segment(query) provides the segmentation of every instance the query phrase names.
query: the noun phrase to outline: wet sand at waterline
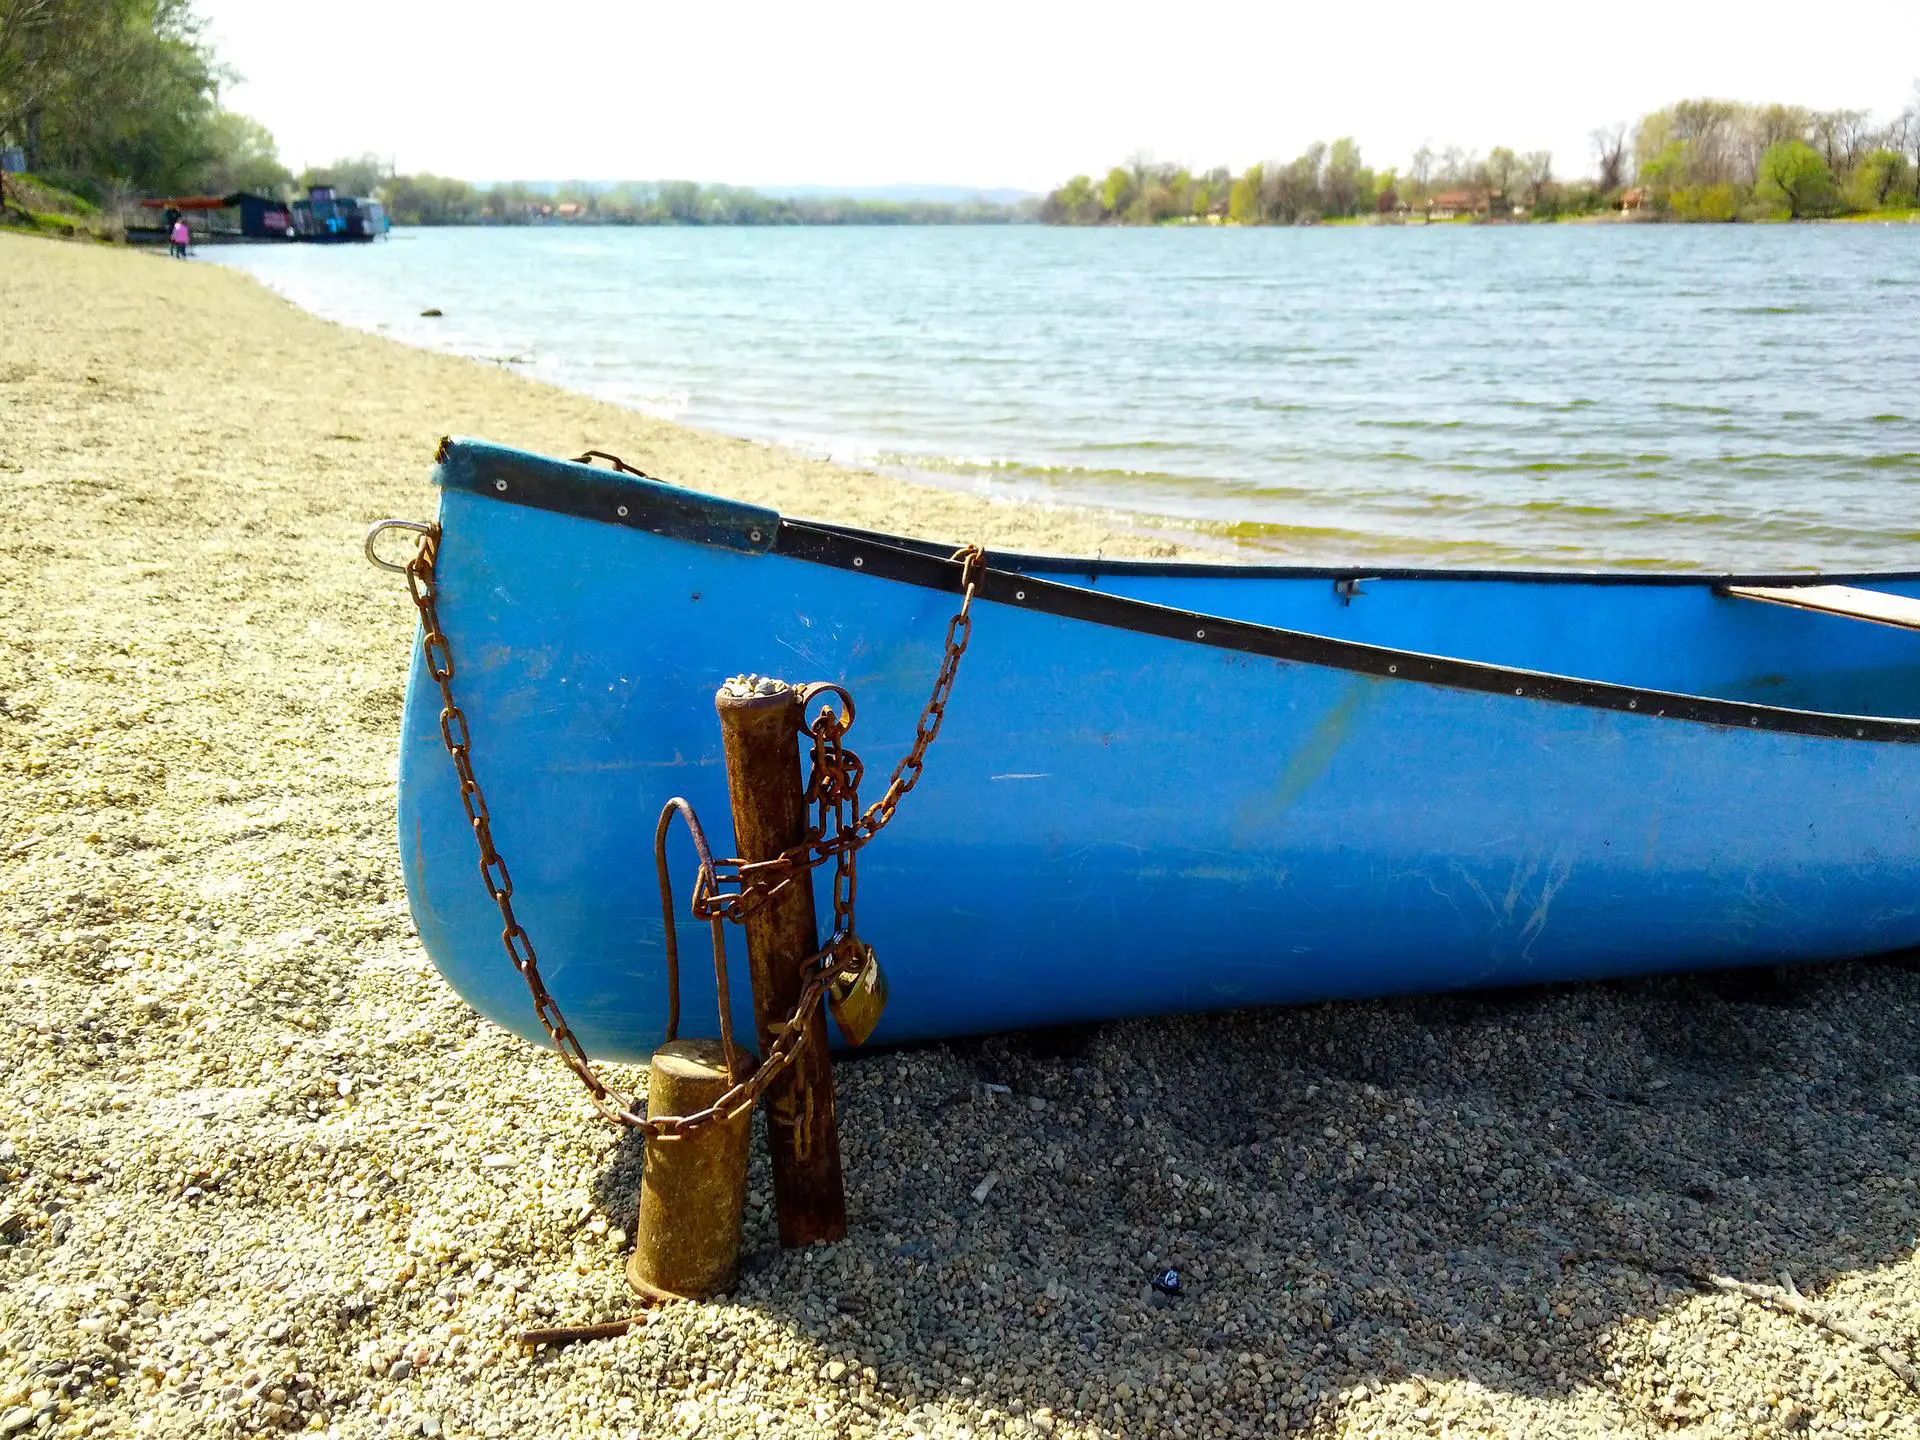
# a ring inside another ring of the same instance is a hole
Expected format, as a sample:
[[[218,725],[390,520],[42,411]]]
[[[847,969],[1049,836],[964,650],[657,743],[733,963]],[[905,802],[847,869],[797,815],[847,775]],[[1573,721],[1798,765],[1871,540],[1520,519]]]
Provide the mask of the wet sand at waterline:
[[[798,512],[949,538],[1136,553],[1162,543],[1079,513],[994,505],[677,428],[513,376],[323,323],[215,266],[0,236],[0,968],[0,1435],[227,1435],[302,1428],[345,1435],[1273,1435],[1285,1424],[1327,1434],[1920,1434],[1920,1399],[1872,1352],[1741,1295],[1699,1293],[1688,1274],[1798,1287],[1818,1309],[1906,1356],[1920,1327],[1914,1164],[1920,1157],[1920,974],[1894,963],[1135,1023],[872,1055],[838,1065],[853,1234],[838,1248],[782,1255],[756,1160],[741,1285],[727,1302],[662,1310],[630,1335],[553,1352],[522,1349],[520,1329],[629,1314],[622,1269],[638,1150],[595,1118],[556,1059],[475,1019],[440,982],[410,931],[392,838],[392,766],[412,613],[400,586],[358,556],[369,519],[432,512],[426,469],[439,434],[463,432],[561,454],[604,447],[665,476]],[[1148,1280],[1171,1264],[1185,1284],[1168,1300]]]

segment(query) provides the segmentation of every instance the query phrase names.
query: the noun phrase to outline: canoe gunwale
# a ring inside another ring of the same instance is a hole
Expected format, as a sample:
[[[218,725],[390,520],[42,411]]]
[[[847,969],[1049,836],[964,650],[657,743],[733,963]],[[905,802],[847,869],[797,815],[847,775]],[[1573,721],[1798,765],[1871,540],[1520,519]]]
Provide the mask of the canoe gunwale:
[[[1803,710],[1637,687],[1387,647],[1171,607],[1044,578],[1048,575],[1132,574],[1246,578],[1403,579],[1686,586],[1803,585],[1820,581],[1896,581],[1920,579],[1920,572],[1752,576],[1648,574],[1608,572],[1245,566],[1187,562],[1101,560],[992,551],[977,594],[985,601],[1187,643],[1400,681],[1726,728],[1870,742],[1920,743],[1920,720]],[[767,553],[939,591],[954,592],[958,570],[947,546],[852,527],[788,519],[773,511],[642,478],[475,441],[444,441],[435,482],[483,497],[736,551]]]

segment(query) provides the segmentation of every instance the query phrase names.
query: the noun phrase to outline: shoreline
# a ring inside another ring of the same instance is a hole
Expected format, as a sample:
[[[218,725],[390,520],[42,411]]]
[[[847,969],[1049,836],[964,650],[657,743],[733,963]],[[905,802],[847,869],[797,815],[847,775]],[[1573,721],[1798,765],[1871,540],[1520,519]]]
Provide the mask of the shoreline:
[[[1160,559],[1186,554],[1215,559],[1246,555],[1245,548],[1207,522],[1016,495],[987,494],[915,467],[842,463],[781,442],[686,423],[522,372],[511,362],[458,349],[431,346],[305,307],[253,273],[215,261],[208,264],[311,322],[406,351],[499,374],[553,396],[599,410],[609,430],[630,435],[637,454],[654,456],[660,470],[631,454],[622,458],[676,483],[766,505],[793,517],[831,520],[928,539],[950,539],[969,523],[989,538],[980,542],[1047,553]],[[522,445],[555,456],[616,447],[596,442],[555,449]],[[914,514],[911,527],[875,523],[876,514]],[[522,446],[510,436],[476,433],[475,437]],[[840,493],[829,493],[835,480],[842,482]]]
[[[1911,1433],[1914,1397],[1875,1354],[1740,1294],[1696,1290],[1693,1274],[1782,1288],[1903,1356],[1920,1334],[1920,970],[1914,959],[1147,1020],[883,1051],[835,1064],[852,1232],[831,1249],[779,1250],[764,1159],[752,1161],[739,1285],[725,1299],[652,1311],[626,1335],[556,1350],[521,1346],[523,1329],[613,1321],[635,1312],[622,1275],[640,1148],[601,1122],[556,1056],[477,1019],[437,976],[414,935],[399,869],[393,767],[415,612],[402,585],[360,558],[366,523],[431,507],[426,469],[439,434],[465,432],[565,455],[592,444],[706,489],[882,528],[1022,545],[1102,536],[1086,519],[954,496],[684,430],[498,370],[332,325],[219,268],[0,235],[0,786],[0,975],[12,1000],[0,1036],[0,1430],[15,1437],[486,1437],[931,1440],[1262,1440],[1274,1434],[1431,1436]],[[1151,1288],[1164,1267],[1181,1271],[1178,1297]]]

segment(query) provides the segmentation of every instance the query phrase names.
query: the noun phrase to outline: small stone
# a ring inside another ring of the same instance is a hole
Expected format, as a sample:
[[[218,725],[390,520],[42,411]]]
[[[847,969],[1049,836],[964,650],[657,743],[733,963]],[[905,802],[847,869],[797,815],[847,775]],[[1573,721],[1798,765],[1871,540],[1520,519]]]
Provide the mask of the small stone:
[[[389,1368],[387,1374],[389,1379],[395,1381],[405,1381],[413,1375],[414,1366],[410,1360],[404,1358],[394,1362]]]
[[[825,1368],[826,1377],[830,1382],[837,1383],[841,1381],[847,1373],[848,1368],[844,1362],[836,1359],[828,1362]]]
[[[35,1421],[35,1410],[25,1406],[20,1406],[8,1411],[0,1420],[0,1436],[12,1436],[30,1427]]]

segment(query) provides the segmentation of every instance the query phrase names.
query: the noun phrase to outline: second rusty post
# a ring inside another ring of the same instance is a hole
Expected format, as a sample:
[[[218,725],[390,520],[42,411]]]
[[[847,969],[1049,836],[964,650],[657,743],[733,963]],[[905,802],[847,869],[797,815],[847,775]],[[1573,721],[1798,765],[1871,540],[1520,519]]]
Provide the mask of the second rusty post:
[[[780,1242],[785,1248],[838,1241],[846,1236],[845,1199],[825,1013],[817,1007],[809,1018],[806,1038],[792,1065],[766,1090],[766,1123]],[[749,676],[730,680],[716,695],[738,855],[748,863],[770,860],[805,841],[808,816],[799,758],[802,718],[798,692],[781,681]],[[744,922],[761,1054],[769,1053],[778,1027],[792,1015],[804,984],[800,965],[819,948],[810,871],[748,915]]]

